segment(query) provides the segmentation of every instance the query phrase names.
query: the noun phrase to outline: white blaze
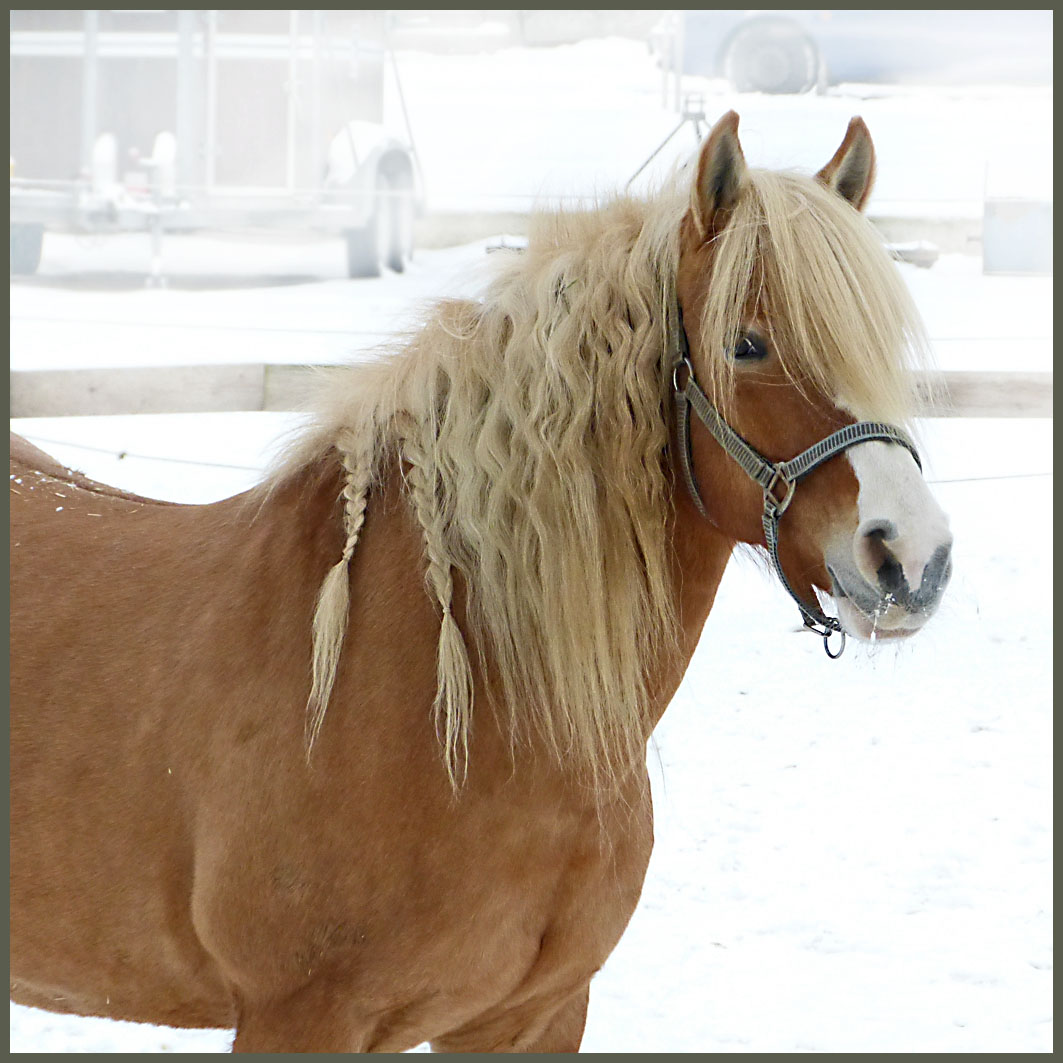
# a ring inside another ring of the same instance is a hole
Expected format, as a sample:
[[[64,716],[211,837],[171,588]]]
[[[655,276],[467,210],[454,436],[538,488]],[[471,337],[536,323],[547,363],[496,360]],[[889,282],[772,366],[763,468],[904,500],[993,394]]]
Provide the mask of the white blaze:
[[[920,586],[924,569],[936,550],[952,541],[947,517],[931,494],[914,459],[904,446],[880,441],[869,441],[850,448],[845,452],[859,481],[857,539],[867,534],[868,529],[889,523],[894,533],[883,537],[886,545],[902,567],[908,585],[914,592]]]

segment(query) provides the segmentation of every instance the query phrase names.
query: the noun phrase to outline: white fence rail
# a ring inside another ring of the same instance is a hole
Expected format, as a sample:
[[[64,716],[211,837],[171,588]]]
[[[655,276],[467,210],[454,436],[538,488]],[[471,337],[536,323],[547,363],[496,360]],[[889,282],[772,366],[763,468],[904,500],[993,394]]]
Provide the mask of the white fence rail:
[[[287,364],[212,364],[200,366],[146,367],[114,369],[24,370],[10,373],[10,414],[11,418],[134,414],[298,410],[305,406],[319,380],[346,369],[332,365],[315,366]],[[922,417],[1052,418],[1052,372],[948,371],[918,376],[914,381]]]

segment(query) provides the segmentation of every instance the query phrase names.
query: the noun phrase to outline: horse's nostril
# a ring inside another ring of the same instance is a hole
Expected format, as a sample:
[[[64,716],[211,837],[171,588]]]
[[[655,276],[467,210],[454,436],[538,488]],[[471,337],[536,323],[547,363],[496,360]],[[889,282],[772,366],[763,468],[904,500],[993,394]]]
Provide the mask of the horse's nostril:
[[[893,522],[885,519],[867,521],[860,529],[865,537],[875,539],[881,542],[896,539],[898,533],[896,526]]]
[[[864,521],[858,529],[855,543],[857,564],[865,580],[873,585],[877,583],[884,593],[894,593],[904,582],[903,568],[886,542],[897,537],[897,526],[886,518]]]
[[[884,594],[897,597],[907,586],[902,566],[888,550],[883,549],[885,557],[876,572],[879,586]]]

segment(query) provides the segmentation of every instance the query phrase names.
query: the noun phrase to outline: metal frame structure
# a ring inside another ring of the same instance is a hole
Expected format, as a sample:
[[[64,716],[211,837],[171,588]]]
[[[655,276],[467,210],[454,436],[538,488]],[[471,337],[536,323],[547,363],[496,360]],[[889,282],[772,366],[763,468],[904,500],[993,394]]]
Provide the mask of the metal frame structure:
[[[147,231],[155,234],[211,228],[290,228],[350,234],[370,232],[383,200],[400,200],[411,209],[420,208],[421,180],[411,140],[388,133],[381,121],[386,58],[383,13],[294,11],[283,12],[199,11],[141,12],[10,12],[12,140],[11,213],[13,244],[17,227],[77,232]],[[337,141],[347,160],[338,176],[330,162]],[[56,130],[53,145],[44,139],[47,128]]]

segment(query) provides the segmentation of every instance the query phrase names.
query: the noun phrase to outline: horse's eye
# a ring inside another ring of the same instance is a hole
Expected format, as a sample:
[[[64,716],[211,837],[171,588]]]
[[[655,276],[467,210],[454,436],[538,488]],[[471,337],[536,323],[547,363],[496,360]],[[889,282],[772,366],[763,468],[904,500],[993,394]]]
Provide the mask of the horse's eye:
[[[756,361],[766,357],[767,351],[764,342],[758,337],[752,334],[746,333],[739,337],[729,354],[736,361]]]

